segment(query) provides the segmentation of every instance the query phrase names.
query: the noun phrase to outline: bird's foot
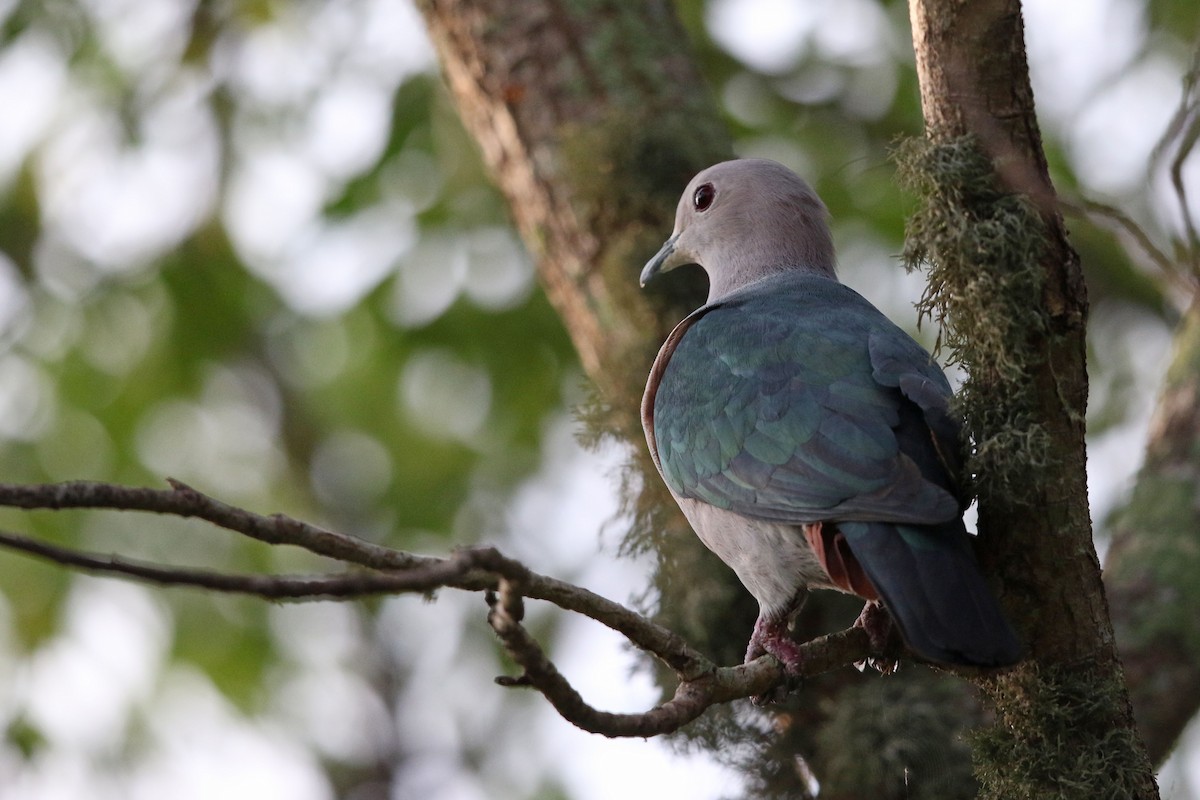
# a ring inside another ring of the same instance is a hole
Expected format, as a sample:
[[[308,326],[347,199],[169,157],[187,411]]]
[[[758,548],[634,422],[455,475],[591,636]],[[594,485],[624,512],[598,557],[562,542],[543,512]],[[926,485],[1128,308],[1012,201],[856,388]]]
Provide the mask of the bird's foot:
[[[791,637],[787,617],[770,618],[761,615],[757,620],[746,652],[745,663],[749,663],[762,655],[769,654],[781,662],[789,679],[768,692],[754,697],[753,702],[758,705],[781,702],[789,693],[798,687],[801,681],[804,657],[798,645]]]
[[[876,601],[868,601],[853,625],[866,631],[872,652],[886,652],[892,643],[896,632],[892,618],[885,608]],[[898,669],[899,663],[896,659],[877,656],[871,656],[864,660],[856,662],[855,666],[861,673],[868,665],[885,675],[894,673]]]

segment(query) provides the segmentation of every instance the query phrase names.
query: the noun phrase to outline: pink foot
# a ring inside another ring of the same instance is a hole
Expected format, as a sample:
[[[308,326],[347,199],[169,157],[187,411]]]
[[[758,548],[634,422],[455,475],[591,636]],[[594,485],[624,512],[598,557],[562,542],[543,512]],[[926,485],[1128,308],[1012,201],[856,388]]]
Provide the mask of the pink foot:
[[[774,702],[781,702],[792,689],[796,688],[799,682],[804,659],[799,647],[789,634],[787,617],[771,618],[760,616],[757,620],[746,653],[745,662],[748,663],[765,654],[769,654],[779,660],[791,680],[771,691],[753,698],[755,705],[763,705]]]

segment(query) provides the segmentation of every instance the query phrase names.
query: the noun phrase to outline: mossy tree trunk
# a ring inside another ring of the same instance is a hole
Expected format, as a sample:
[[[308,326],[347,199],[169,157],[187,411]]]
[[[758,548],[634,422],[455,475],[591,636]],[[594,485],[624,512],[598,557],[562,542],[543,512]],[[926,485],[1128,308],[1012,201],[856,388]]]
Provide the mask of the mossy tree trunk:
[[[1005,601],[1030,645],[1030,663],[1005,678],[981,681],[1004,722],[980,747],[986,792],[992,796],[1157,796],[1150,767],[1134,731],[1091,537],[1084,472],[1083,419],[1087,391],[1084,358],[1086,299],[1077,260],[1068,245],[1045,166],[1027,77],[1019,7],[1015,0],[963,4],[946,0],[914,0],[911,6],[931,158],[971,136],[985,155],[985,170],[1004,195],[1023,194],[1038,221],[1034,280],[1040,296],[1033,311],[1039,323],[1025,332],[998,373],[983,360],[969,361],[977,397],[995,396],[1021,407],[979,415],[976,436],[995,434],[991,456],[1003,468],[1007,444],[1029,456],[1041,441],[1050,455],[1036,471],[1018,467],[1001,473],[1036,478],[1019,486],[981,482],[982,556],[1001,581]],[[636,287],[636,270],[669,230],[677,193],[695,171],[730,154],[729,141],[709,92],[686,50],[684,32],[666,0],[632,4],[606,0],[582,8],[550,0],[417,0],[436,44],[447,84],[535,259],[543,283],[579,351],[583,365],[615,412],[608,421],[643,454],[635,408],[649,360],[670,326],[701,299],[679,282],[644,296]],[[648,480],[641,506],[678,546],[672,559],[705,558],[656,480]],[[717,564],[717,572],[695,576],[678,612],[684,618],[746,600]],[[968,231],[987,208],[953,209]],[[1013,368],[1031,391],[1011,391]],[[947,304],[948,323],[970,310]],[[986,192],[980,203],[992,203],[997,192]]]
[[[985,313],[1003,334],[999,351],[963,340],[959,351],[970,373],[965,411],[979,451],[993,469],[979,474],[979,528],[986,562],[1003,583],[1004,598],[1030,649],[1025,663],[1001,677],[980,681],[1001,721],[981,738],[977,765],[985,797],[1158,797],[1152,769],[1134,724],[1094,546],[1086,490],[1084,423],[1087,394],[1085,355],[1086,295],[1077,255],[1070,248],[1044,158],[1028,77],[1019,1],[910,0],[910,10],[929,149],[923,155],[930,163],[968,138],[986,157],[993,168],[997,195],[969,186],[961,193],[927,193],[925,210],[958,234],[933,243],[917,243],[940,269],[956,269],[967,286],[1005,283],[1027,269],[1041,292],[994,296],[959,290],[936,299],[950,326],[971,330]],[[1025,197],[1030,212],[1016,224],[1040,229],[1038,250],[1005,249],[1004,236],[977,237],[978,223],[993,220],[1006,190]],[[1005,328],[1013,315],[1029,323]]]

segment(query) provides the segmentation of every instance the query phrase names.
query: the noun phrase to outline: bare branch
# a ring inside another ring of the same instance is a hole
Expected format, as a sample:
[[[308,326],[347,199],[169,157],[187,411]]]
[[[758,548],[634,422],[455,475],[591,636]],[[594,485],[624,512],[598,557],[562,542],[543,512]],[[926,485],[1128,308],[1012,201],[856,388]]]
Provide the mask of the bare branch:
[[[165,490],[82,481],[53,484],[0,484],[0,506],[54,510],[85,508],[140,511],[202,520],[272,545],[294,545],[335,560],[381,570],[439,569],[447,560],[409,553],[315,526],[281,514],[266,516],[228,505],[175,480],[169,480],[173,489]],[[661,658],[672,669],[686,677],[706,668],[709,662],[675,634],[621,605],[580,587],[531,572],[525,566],[490,549],[462,550],[440,585],[474,591],[496,589],[498,575],[523,581],[525,596],[546,600],[564,609],[583,614],[623,634],[638,647]],[[381,588],[373,592],[406,591],[398,582],[384,587],[385,580],[379,579]]]
[[[1193,152],[1200,137],[1200,46],[1194,52],[1189,70],[1185,75],[1179,104],[1172,118],[1152,153],[1150,159],[1151,170],[1157,168],[1171,149],[1175,148],[1169,167],[1169,172],[1180,210],[1186,238],[1177,255],[1180,260],[1186,261],[1194,278],[1200,278],[1200,239],[1188,199],[1186,185],[1183,179],[1183,166]]]
[[[336,560],[378,569],[405,569],[427,563],[428,559],[371,543],[353,536],[335,532],[282,515],[263,516],[232,506],[210,497],[177,480],[169,479],[171,490],[121,486],[103,482],[77,481],[54,484],[0,484],[0,505],[19,508],[56,510],[92,508],[141,511],[190,518],[197,518],[266,543],[294,545]]]
[[[378,545],[278,514],[265,516],[226,504],[174,480],[169,491],[90,482],[35,485],[0,484],[0,506],[55,510],[88,508],[148,512],[202,520],[273,545],[290,544],[362,569],[339,574],[299,576],[229,574],[148,563],[62,547],[0,530],[0,546],[84,571],[128,577],[158,585],[185,586],[278,599],[350,598],[374,594],[426,592],[445,587],[486,592],[490,608],[489,623],[523,673],[520,677],[497,679],[504,686],[531,686],[544,695],[566,720],[588,731],[610,736],[649,736],[675,731],[715,704],[763,694],[799,676],[785,676],[778,662],[768,655],[744,666],[719,668],[674,633],[624,607],[587,590],[537,573],[490,547],[463,549],[446,558],[420,556]],[[591,618],[615,630],[671,668],[680,681],[673,698],[645,712],[621,714],[597,710],[584,701],[522,625],[525,597],[541,599]],[[852,629],[803,644],[804,675],[813,675],[859,661],[873,654],[865,633]]]
[[[697,718],[709,707],[732,700],[763,695],[785,682],[814,675],[853,663],[871,649],[866,632],[859,628],[853,628],[813,640],[800,646],[803,666],[803,676],[787,676],[773,656],[765,656],[743,666],[718,668],[714,665],[690,679],[681,679],[671,699],[645,712],[633,713],[616,713],[601,711],[587,704],[547,657],[539,645],[520,623],[523,613],[519,584],[502,579],[499,592],[489,594],[489,623],[523,673],[519,678],[498,678],[496,682],[506,686],[529,686],[539,691],[567,721],[584,730],[610,737],[649,737],[673,732]]]
[[[345,599],[378,594],[425,593],[447,585],[469,568],[454,560],[435,560],[403,572],[376,572],[360,571],[328,575],[256,575],[234,574],[167,566],[66,548],[0,530],[0,546],[83,571],[105,575],[118,575],[157,585],[192,587],[228,593],[245,594],[267,599],[316,600],[334,598]]]

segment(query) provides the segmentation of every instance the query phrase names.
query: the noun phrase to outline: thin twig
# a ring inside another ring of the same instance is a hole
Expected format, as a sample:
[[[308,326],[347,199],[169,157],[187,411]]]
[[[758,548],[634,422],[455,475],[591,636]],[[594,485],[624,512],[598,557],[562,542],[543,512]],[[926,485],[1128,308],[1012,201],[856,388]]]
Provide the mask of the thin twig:
[[[1186,185],[1183,179],[1183,166],[1193,152],[1200,137],[1200,95],[1196,94],[1200,86],[1200,45],[1193,53],[1190,67],[1184,78],[1179,105],[1151,154],[1150,159],[1151,170],[1156,169],[1174,146],[1174,153],[1169,166],[1169,173],[1179,207],[1185,231],[1185,241],[1179,248],[1178,259],[1186,261],[1193,279],[1200,279],[1200,240],[1188,198]]]
[[[1123,211],[1111,205],[1087,198],[1080,198],[1077,202],[1061,198],[1060,205],[1064,210],[1083,218],[1091,217],[1101,219],[1110,223],[1130,237],[1155,266],[1167,277],[1173,279],[1178,277],[1179,267],[1167,253],[1157,246],[1146,231]]]
[[[76,481],[53,484],[0,484],[0,505],[20,508],[56,510],[89,508],[139,511],[199,519],[272,545],[291,544],[339,561],[379,569],[405,569],[428,563],[428,559],[374,544],[350,535],[335,532],[279,514],[266,516],[229,505],[202,493],[179,481],[168,479],[171,490],[121,486],[104,482]]]
[[[1180,245],[1175,248],[1176,256],[1172,256],[1156,244],[1143,227],[1123,211],[1111,205],[1087,198],[1080,198],[1074,201],[1060,198],[1060,205],[1063,211],[1112,230],[1117,237],[1131,261],[1142,264],[1143,268],[1156,270],[1163,278],[1186,296],[1191,297],[1200,287],[1200,270],[1190,269],[1187,262],[1194,259],[1182,252]]]
[[[381,594],[424,593],[445,586],[464,571],[463,565],[451,560],[439,560],[402,572],[377,572],[359,571],[330,575],[257,575],[235,574],[158,565],[113,555],[109,556],[62,547],[10,532],[0,531],[0,546],[83,571],[99,574],[118,575],[161,586],[195,587],[212,591],[250,595],[266,599],[317,600],[331,598],[343,599]]]

